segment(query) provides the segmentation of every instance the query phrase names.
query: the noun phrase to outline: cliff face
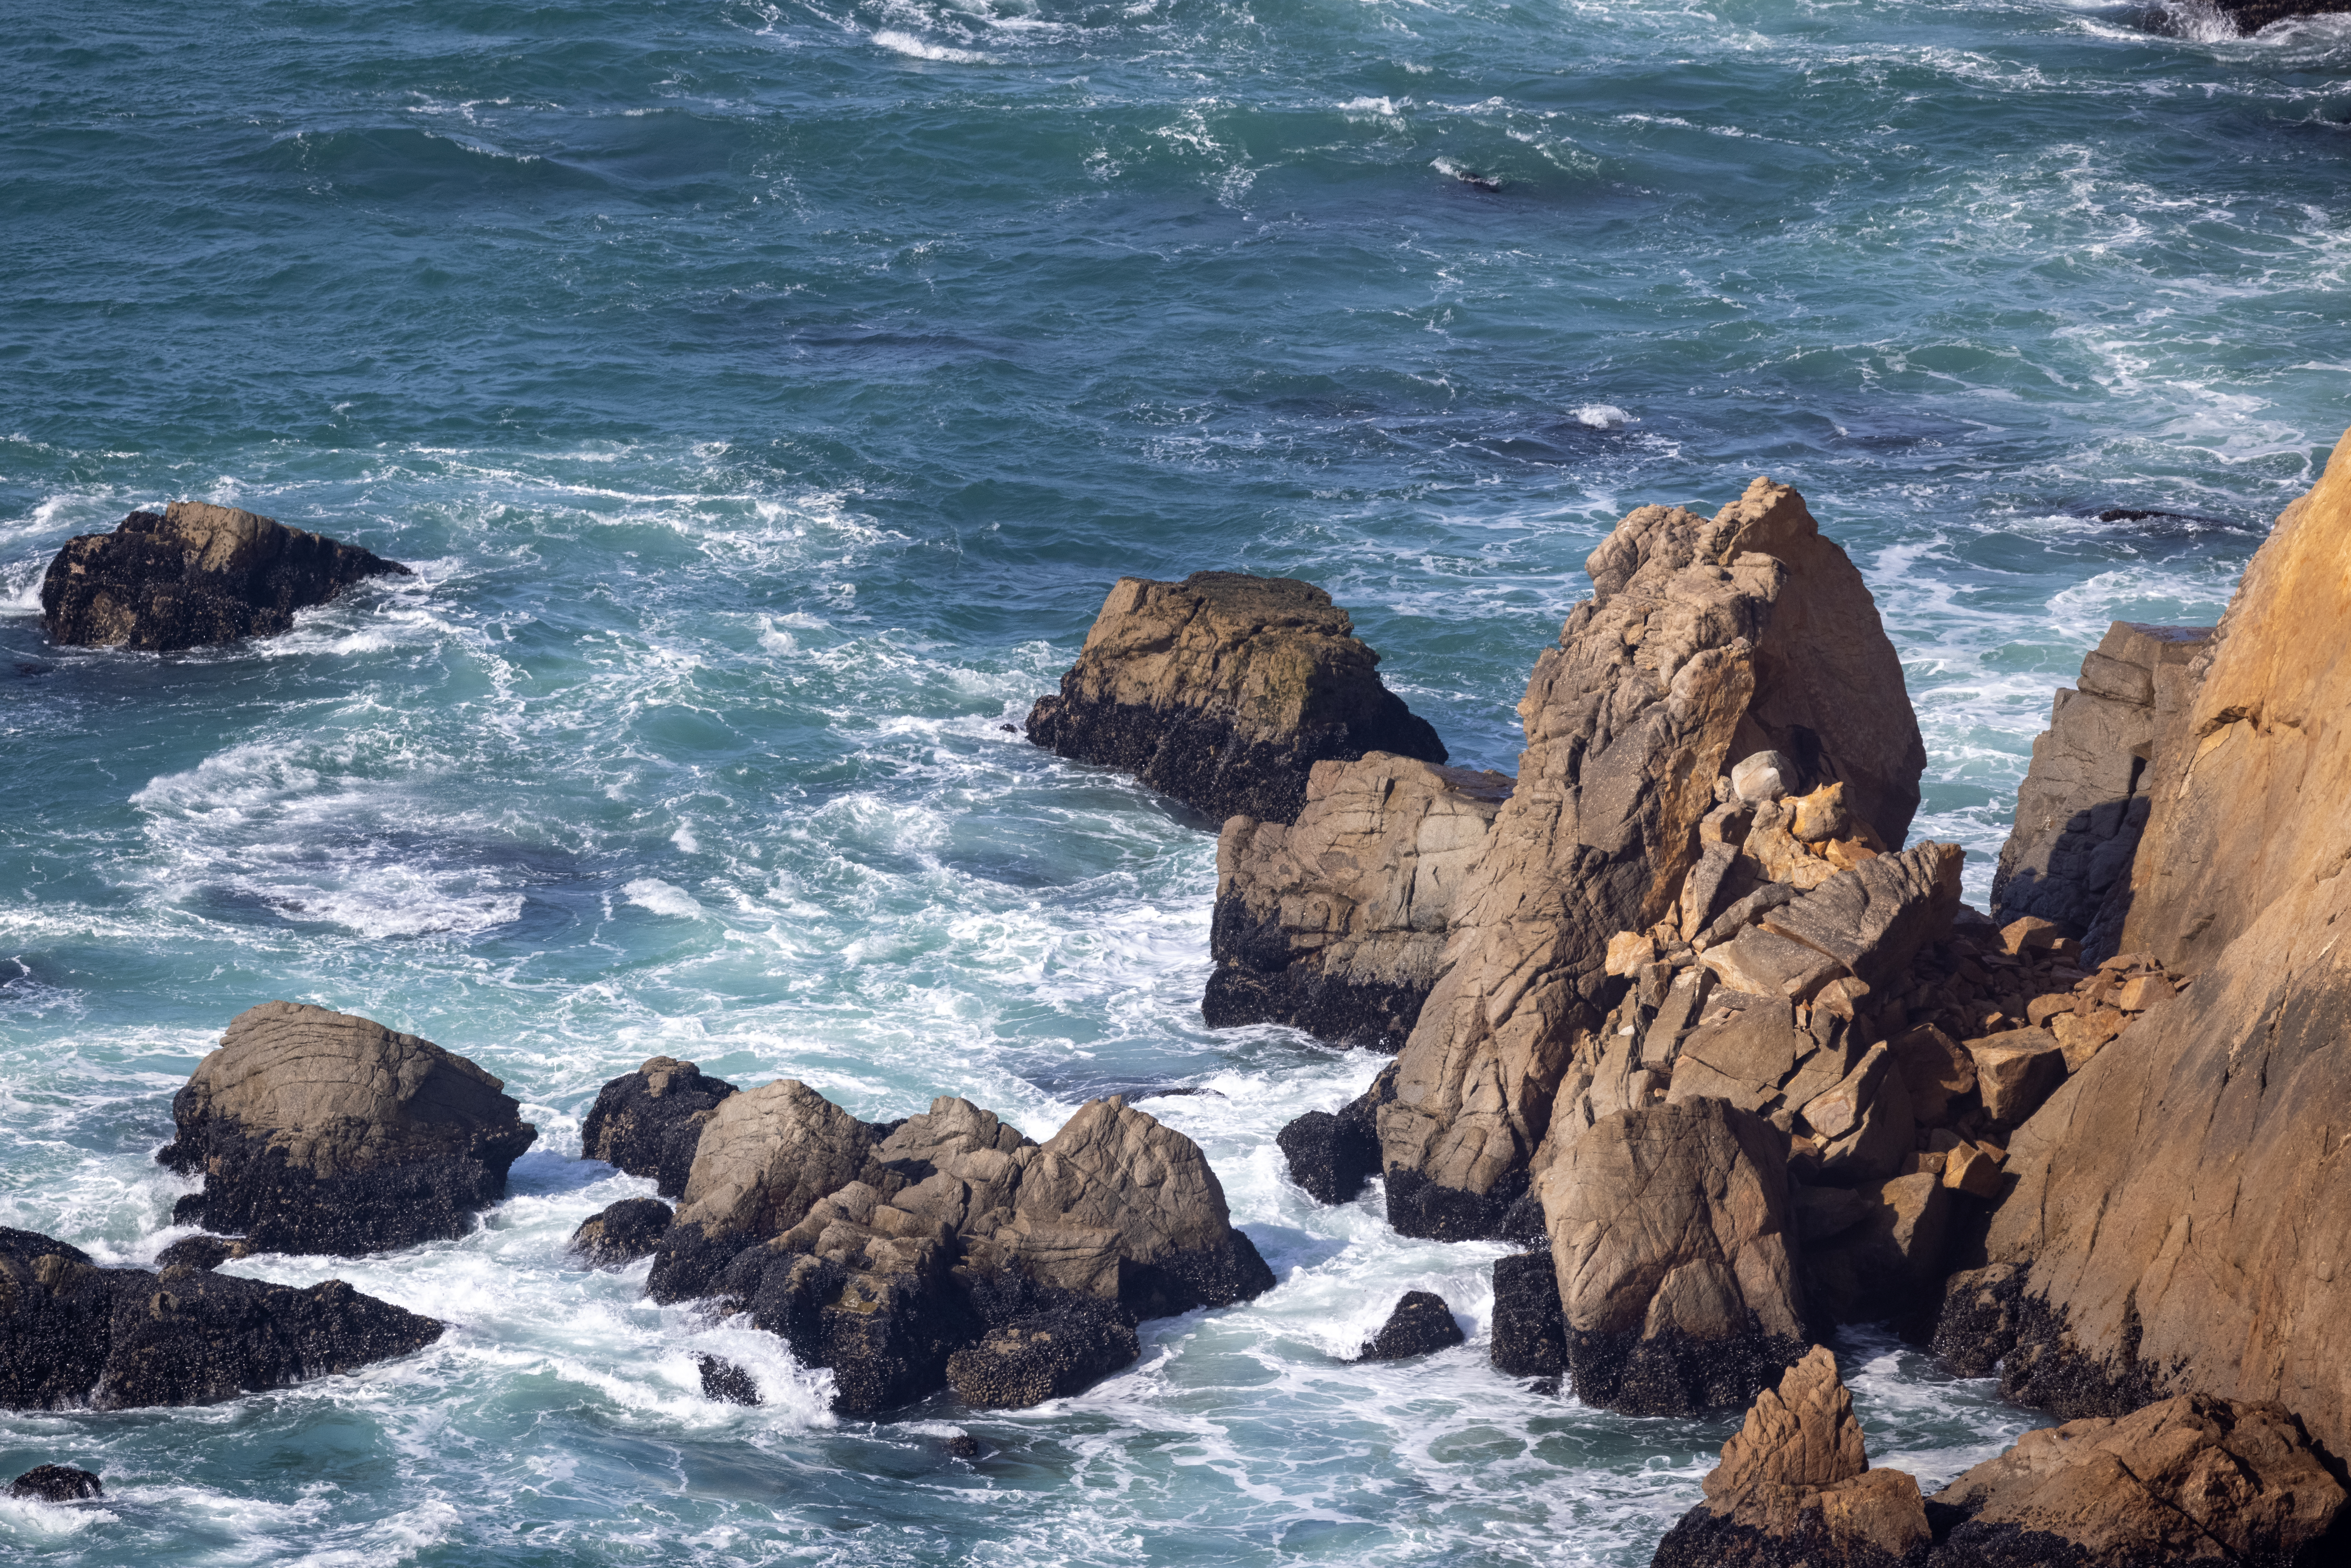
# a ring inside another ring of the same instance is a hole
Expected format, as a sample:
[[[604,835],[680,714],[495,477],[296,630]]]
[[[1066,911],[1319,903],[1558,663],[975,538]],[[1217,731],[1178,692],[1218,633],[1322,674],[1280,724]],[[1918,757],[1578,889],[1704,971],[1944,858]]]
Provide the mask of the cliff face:
[[[2058,1414],[2108,1414],[2153,1396],[2189,1392],[2285,1404],[2335,1453],[2351,1452],[2351,944],[2350,821],[2341,804],[2351,778],[2351,728],[2345,713],[2351,667],[2351,436],[2346,436],[2317,487],[2284,512],[2247,572],[2204,660],[2175,774],[2160,774],[2135,865],[2124,945],[2196,976],[2189,988],[2150,1008],[2119,1047],[2101,1052],[2021,1130],[2010,1153],[2014,1183],[1992,1218],[1991,1259],[2023,1270],[2019,1345],[2049,1370],[2041,1382]]]

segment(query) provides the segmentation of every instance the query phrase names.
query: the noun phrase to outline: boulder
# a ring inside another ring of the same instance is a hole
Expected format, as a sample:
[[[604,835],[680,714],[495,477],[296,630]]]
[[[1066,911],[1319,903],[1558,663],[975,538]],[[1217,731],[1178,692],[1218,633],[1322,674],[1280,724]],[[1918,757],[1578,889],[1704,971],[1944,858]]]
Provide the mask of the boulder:
[[[573,1232],[568,1249],[595,1269],[618,1269],[656,1251],[673,1219],[673,1210],[658,1199],[639,1197],[621,1200],[592,1215]]]
[[[958,1398],[974,1407],[1024,1408],[1080,1392],[1107,1375],[1134,1363],[1141,1347],[1131,1319],[1113,1303],[1073,1293],[1050,1309],[1028,1313],[989,1331],[977,1343],[956,1350],[947,1362],[946,1375]]]
[[[2186,713],[2196,694],[2195,657],[2208,647],[2214,629],[2115,622],[2083,664],[2077,689],[2060,688],[2053,698],[2049,727],[2033,743],[2032,762],[2019,789],[2013,824],[1997,863],[1991,901],[1995,919],[2004,926],[2029,915],[2080,934],[2098,925],[2116,932],[2127,909],[2132,864],[2153,803],[2158,753],[2178,751]]]
[[[308,1005],[272,1000],[240,1013],[172,1101],[177,1139],[157,1153],[158,1161],[181,1174],[203,1174],[204,1191],[182,1200],[174,1218],[243,1236],[250,1249],[354,1256],[464,1235],[475,1213],[503,1197],[508,1167],[538,1137],[497,1077],[434,1043],[361,1018]]]
[[[1929,1560],[1933,1568],[1991,1568],[2030,1563],[2099,1568],[2197,1563],[2288,1565],[2341,1560],[2337,1526],[2346,1511],[2346,1493],[2294,1416],[2283,1406],[2180,1395],[2118,1418],[2088,1418],[2024,1434],[2010,1450],[1967,1471],[1931,1500],[1945,1518],[1958,1516]]]
[[[747,1370],[720,1357],[702,1354],[696,1357],[700,1385],[705,1397],[716,1402],[755,1406],[763,1403],[757,1383]]]
[[[1309,1112],[1285,1124],[1276,1137],[1293,1180],[1319,1202],[1329,1206],[1353,1201],[1379,1170],[1379,1150],[1373,1111],[1360,1099],[1336,1113]]]
[[[1976,1070],[1977,1088],[1986,1113],[1995,1123],[2014,1126],[2025,1122],[2056,1087],[2065,1073],[2065,1054],[2056,1040],[2046,1030],[2026,1027],[1964,1042]]]
[[[1953,1103],[1977,1092],[1977,1076],[1972,1055],[1931,1022],[1910,1029],[1886,1043],[1908,1095],[1916,1122],[1933,1126],[1946,1122]]]
[[[1594,1030],[1623,982],[1605,973],[1611,937],[1652,930],[1677,911],[1687,873],[1698,862],[1702,827],[1720,809],[1715,780],[1761,750],[1779,751],[1805,789],[1842,781],[1847,809],[1886,843],[1901,842],[1917,802],[1924,753],[1896,656],[1860,575],[1790,488],[1761,479],[1711,519],[1677,508],[1646,507],[1628,515],[1587,561],[1595,589],[1538,661],[1520,711],[1527,734],[1520,775],[1451,907],[1443,969],[1400,1056],[1394,1099],[1378,1113],[1390,1218],[1405,1233],[1453,1239],[1492,1234],[1525,1187],[1580,1037]],[[1823,875],[1834,869],[1787,839]]]
[[[1886,987],[1907,976],[1922,946],[1949,938],[1959,901],[1959,880],[1964,852],[1958,844],[1927,841],[1896,854],[1876,855],[1831,876],[1813,890],[1762,915],[1759,930],[1797,942],[1840,964],[1846,973],[1873,988]]]
[[[660,1055],[603,1085],[582,1124],[582,1155],[604,1161],[630,1174],[654,1178],[662,1197],[681,1197],[704,1127],[721,1102],[737,1092],[734,1084],[704,1075],[695,1064]]]
[[[21,1409],[110,1409],[204,1404],[356,1368],[413,1352],[439,1338],[444,1325],[330,1281],[303,1290],[180,1267],[162,1271],[97,1267],[81,1250],[40,1234],[0,1228],[0,1407]]]
[[[791,1228],[824,1197],[861,1178],[873,1163],[885,1130],[862,1122],[798,1081],[786,1078],[722,1099],[704,1124],[675,1218],[677,1227],[698,1226],[706,1236],[757,1239]]]
[[[2331,631],[2351,622],[2351,439],[2311,493],[2286,509],[2250,565],[2208,652],[2178,776],[2159,784],[2136,860],[2124,951],[2149,954],[2193,984],[2144,1014],[2050,1097],[2008,1144],[2007,1190],[1989,1221],[1984,1260],[2021,1270],[2017,1360],[2037,1361],[2056,1415],[2120,1415],[2133,1397],[2194,1393],[2245,1403],[2285,1403],[2325,1451],[2351,1453],[2351,1162],[2341,1153],[2345,1105],[2351,1104],[2351,949],[2338,941],[2351,910],[2340,800],[2351,787],[2351,727],[2333,722],[2351,685],[2351,643]]]
[[[1415,1358],[1467,1343],[1466,1338],[1445,1299],[1432,1292],[1413,1290],[1404,1295],[1376,1334],[1364,1344],[1356,1359],[1360,1362],[1396,1361]]]
[[[1538,1189],[1550,1236],[1565,1323],[1569,1367],[1576,1395],[1585,1403],[1635,1414],[1683,1415],[1743,1405],[1803,1352],[1803,1302],[1797,1276],[1786,1174],[1785,1139],[1760,1119],[1717,1099],[1615,1113],[1590,1128],[1542,1178]]]
[[[1403,1044],[1438,972],[1458,894],[1512,782],[1506,774],[1446,768],[1379,751],[1353,762],[1319,761],[1311,769],[1303,810],[1290,825],[1237,815],[1226,822],[1217,845],[1217,889],[1209,945],[1216,963],[1202,1002],[1203,1016],[1212,1028],[1277,1021],[1330,1040],[1393,1051]]]
[[[57,1504],[97,1499],[104,1494],[99,1477],[89,1470],[47,1462],[16,1478],[7,1487],[8,1497]]]
[[[1704,1498],[1663,1538],[1652,1568],[1888,1568],[1917,1561],[1932,1542],[1927,1511],[1915,1479],[1902,1471],[1869,1469],[1861,1431],[1830,1351],[1816,1345],[1754,1400],[1739,1432],[1723,1446],[1720,1464],[1703,1481]]]
[[[1026,722],[1029,739],[1065,758],[1117,768],[1218,822],[1238,814],[1282,824],[1295,821],[1306,802],[1310,771],[1321,760],[1353,761],[1374,750],[1440,764],[1447,756],[1434,730],[1384,687],[1376,673],[1378,655],[1353,635],[1349,617],[1322,590],[1297,580],[1208,570],[1175,583],[1123,577],[1113,586],[1059,694],[1039,698]]]
[[[1567,1345],[1557,1273],[1548,1250],[1509,1255],[1495,1260],[1492,1279],[1494,1300],[1489,1359],[1496,1369],[1508,1376],[1556,1380],[1567,1371]]]
[[[161,514],[134,510],[112,533],[78,536],[68,541],[47,568],[40,590],[45,630],[57,643],[169,652],[280,633],[291,628],[295,611],[327,602],[351,583],[377,575],[410,575],[410,569],[369,552],[241,510],[196,502],[172,502]]]

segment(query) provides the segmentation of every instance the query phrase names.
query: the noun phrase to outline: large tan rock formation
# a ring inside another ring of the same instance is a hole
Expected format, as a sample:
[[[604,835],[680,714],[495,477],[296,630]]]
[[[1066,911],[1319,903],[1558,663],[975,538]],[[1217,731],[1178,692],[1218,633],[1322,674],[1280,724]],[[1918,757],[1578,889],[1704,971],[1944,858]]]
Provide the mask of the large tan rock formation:
[[[1318,760],[1353,760],[1376,749],[1441,764],[1447,755],[1434,730],[1380,683],[1377,654],[1353,635],[1351,620],[1322,590],[1301,581],[1209,570],[1175,583],[1123,577],[1113,586],[1058,694],[1039,698],[1026,723],[1029,739],[1066,758],[1119,768],[1218,822],[1237,813],[1288,824],[1304,806],[1310,770]]]

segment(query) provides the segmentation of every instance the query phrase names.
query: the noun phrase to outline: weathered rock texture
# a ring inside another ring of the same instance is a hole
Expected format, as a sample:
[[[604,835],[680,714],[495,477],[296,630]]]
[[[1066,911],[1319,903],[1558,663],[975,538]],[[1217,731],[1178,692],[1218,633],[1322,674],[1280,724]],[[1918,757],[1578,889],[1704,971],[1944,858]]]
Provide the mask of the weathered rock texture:
[[[1761,1120],[1715,1098],[1616,1113],[1593,1126],[1544,1176],[1538,1190],[1552,1243],[1574,1391],[1584,1403],[1638,1414],[1676,1415],[1743,1405],[1804,1352],[1804,1314],[1788,1199],[1784,1140]]]
[[[209,1403],[355,1368],[414,1351],[440,1337],[442,1323],[359,1292],[339,1280],[301,1290],[178,1267],[162,1271],[99,1268],[78,1249],[36,1233],[0,1228],[0,1407],[44,1409],[83,1407],[103,1410]]]
[[[2018,1350],[2034,1352],[2057,1415],[2117,1415],[2149,1395],[2193,1392],[2239,1401],[2283,1403],[2332,1453],[2351,1453],[2351,1177],[2343,1108],[2351,1103],[2351,843],[2340,801],[2351,785],[2351,726],[2337,722],[2351,679],[2351,437],[2316,487],[2284,512],[2248,570],[2214,640],[2189,722],[2188,760],[2176,785],[2160,787],[2137,856],[2125,946],[2196,977],[2186,992],[2155,998],[2120,1040],[2097,1052],[2016,1134],[2006,1163],[2013,1185],[1991,1220],[1986,1260],[2019,1268]]]
[[[1432,1292],[1414,1291],[1402,1297],[1385,1322],[1371,1340],[1365,1342],[1356,1359],[1364,1362],[1407,1360],[1464,1343],[1467,1340],[1445,1299]]]
[[[1896,658],[1859,572],[1817,527],[1795,491],[1761,479],[1713,518],[1653,506],[1632,512],[1586,563],[1596,588],[1539,660],[1520,711],[1528,738],[1517,780],[1450,910],[1445,967],[1400,1057],[1394,1100],[1378,1113],[1392,1221],[1407,1233],[1451,1238],[1491,1234],[1524,1186],[1579,1034],[1597,1026],[1611,999],[1610,940],[1674,919],[1707,836],[1725,837],[1716,781],[1753,752],[1774,750],[1802,788],[1771,771],[1791,793],[1842,785],[1800,824],[1775,798],[1737,820],[1740,841],[1715,858],[1704,921],[1736,894],[1727,872],[1744,857],[1765,881],[1784,881],[1783,864],[1823,882],[1836,870],[1793,831],[1841,821],[1852,834],[1849,860],[1901,841],[1917,805],[1924,753]]]
[[[1705,1498],[1664,1538],[1653,1561],[1657,1568],[1887,1568],[1916,1560],[1932,1542],[1928,1516],[1916,1479],[1903,1471],[1869,1469],[1861,1431],[1830,1351],[1816,1346],[1756,1398],[1740,1429],[1721,1449],[1721,1463],[1703,1482]]]
[[[1219,836],[1211,953],[1217,963],[1201,1006],[1212,1028],[1276,1021],[1330,1040],[1391,1051],[1401,1048],[1439,970],[1458,897],[1512,783],[1506,775],[1443,767],[1375,751],[1353,763],[1320,762],[1311,770],[1303,810],[1291,825],[1234,816]]]
[[[372,1020],[307,1005],[272,1000],[240,1014],[172,1101],[178,1136],[156,1158],[177,1172],[204,1175],[204,1190],[182,1201],[176,1218],[224,1233],[241,1233],[255,1249],[355,1255],[464,1234],[474,1214],[503,1196],[507,1169],[538,1136],[498,1080],[474,1063],[419,1037],[391,1031]]]
[[[660,1195],[674,1199],[683,1194],[705,1124],[720,1102],[737,1092],[734,1084],[703,1074],[695,1064],[663,1056],[648,1060],[637,1070],[605,1083],[582,1124],[582,1151],[585,1157],[605,1161],[630,1174],[655,1178]]]
[[[1294,821],[1305,803],[1310,769],[1320,760],[1353,761],[1375,749],[1440,764],[1447,756],[1435,731],[1380,683],[1376,653],[1353,635],[1350,619],[1323,591],[1301,581],[1213,571],[1196,573],[1178,584],[1123,577],[1113,587],[1057,695],[1040,698],[1026,722],[1029,740],[1072,759],[1116,767],[1217,821],[1238,813],[1280,824]]]
[[[947,1379],[960,1399],[976,1407],[1024,1408],[1077,1393],[1137,1360],[1141,1347],[1132,1320],[1117,1304],[1071,1291],[1050,1306],[1028,1312],[989,1331],[977,1343],[955,1351],[947,1362]]]
[[[2344,1561],[2351,1543],[2339,1533],[2346,1495],[2285,1408],[2182,1395],[2117,1419],[2089,1418],[2025,1434],[2011,1450],[1970,1470],[1932,1499],[1943,1517],[1959,1516],[1928,1560],[1933,1568],[2004,1568],[2027,1563],[2062,1568],[2150,1568],[2180,1563],[2308,1565]]]
[[[1089,1103],[1041,1146],[966,1100],[939,1098],[926,1113],[890,1125],[867,1124],[793,1080],[747,1089],[722,1102],[705,1126],[680,1208],[656,1255],[648,1287],[657,1301],[716,1298],[786,1339],[802,1363],[835,1372],[837,1409],[868,1414],[943,1387],[956,1352],[980,1346],[965,1363],[974,1400],[1043,1386],[1069,1393],[1068,1379],[1130,1341],[1101,1327],[1104,1311],[1124,1322],[1246,1300],[1272,1286],[1272,1275],[1245,1235],[1232,1228],[1221,1186],[1195,1144],[1116,1098]],[[1030,1322],[1044,1313],[1061,1328]]]
[[[2032,764],[2019,791],[2011,834],[2001,851],[1992,891],[1993,914],[2002,925],[2028,915],[2048,919],[2090,939],[2085,946],[2093,957],[2112,956],[2128,904],[2131,867],[2153,800],[2159,753],[2175,753],[2196,688],[2190,663],[2210,641],[2213,629],[2116,622],[2083,664],[2077,689],[2060,688],[2053,702],[2050,727],[2034,740]]]
[[[1496,1260],[1492,1277],[1494,1301],[1489,1358],[1496,1369],[1509,1376],[1557,1381],[1567,1370],[1566,1337],[1557,1273],[1548,1250],[1509,1255]]]
[[[291,627],[295,611],[326,602],[352,582],[382,574],[409,575],[411,569],[371,553],[246,512],[202,503],[174,501],[162,513],[132,512],[113,533],[79,536],[68,540],[48,566],[40,590],[46,632],[63,643],[168,651],[280,633]]]

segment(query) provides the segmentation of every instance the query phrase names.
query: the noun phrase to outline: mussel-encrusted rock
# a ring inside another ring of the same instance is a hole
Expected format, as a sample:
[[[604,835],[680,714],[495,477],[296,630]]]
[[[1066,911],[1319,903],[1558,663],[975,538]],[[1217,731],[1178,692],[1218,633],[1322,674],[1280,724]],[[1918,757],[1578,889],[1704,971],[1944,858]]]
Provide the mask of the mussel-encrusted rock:
[[[302,1290],[182,1267],[162,1271],[98,1267],[80,1249],[37,1233],[0,1228],[0,1407],[115,1409],[213,1403],[407,1354],[438,1339],[442,1323],[360,1292],[336,1280]]]
[[[1113,586],[1059,694],[1040,698],[1026,722],[1029,739],[1066,758],[1119,768],[1218,822],[1237,813],[1283,824],[1296,820],[1305,801],[1310,770],[1319,760],[1353,760],[1374,749],[1442,764],[1447,754],[1433,729],[1381,684],[1376,653],[1354,636],[1349,617],[1322,590],[1297,580],[1207,570],[1176,583],[1123,577]]]
[[[655,1252],[672,1223],[673,1210],[657,1199],[639,1197],[617,1201],[582,1222],[569,1240],[569,1249],[594,1268],[617,1269]]]
[[[1466,1337],[1443,1297],[1428,1291],[1406,1291],[1373,1339],[1365,1342],[1356,1359],[1363,1362],[1397,1361],[1414,1358],[1466,1343]]]
[[[704,1127],[719,1103],[737,1092],[735,1084],[703,1074],[695,1063],[658,1055],[603,1086],[582,1124],[582,1154],[589,1158],[603,1160],[630,1174],[654,1178],[660,1196],[674,1199],[683,1194]]]
[[[91,1471],[47,1462],[16,1478],[7,1487],[8,1497],[57,1503],[84,1500],[103,1496],[103,1488],[99,1477]]]
[[[242,1237],[250,1249],[356,1255],[462,1235],[476,1212],[503,1197],[508,1168],[538,1136],[499,1080],[472,1062],[415,1036],[392,1031],[371,1019],[307,1005],[272,1000],[240,1014],[172,1101],[178,1138],[156,1155],[170,1169],[204,1176],[204,1192],[183,1200],[177,1218]]]
[[[165,652],[275,634],[291,628],[294,612],[325,602],[353,582],[376,575],[410,575],[410,568],[352,547],[241,510],[196,502],[172,502],[162,513],[132,512],[112,533],[77,536],[61,548],[45,573],[40,594],[47,633],[57,643]]]

